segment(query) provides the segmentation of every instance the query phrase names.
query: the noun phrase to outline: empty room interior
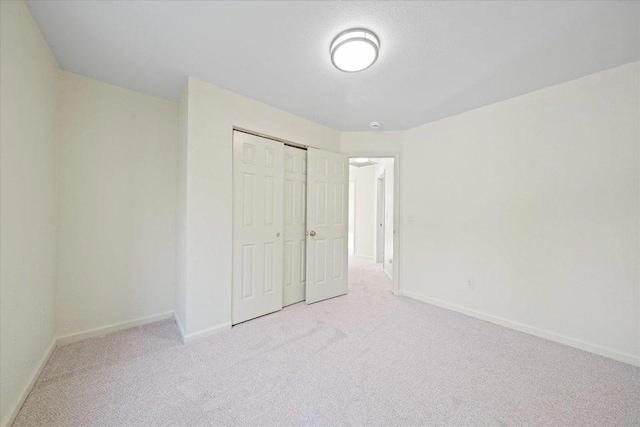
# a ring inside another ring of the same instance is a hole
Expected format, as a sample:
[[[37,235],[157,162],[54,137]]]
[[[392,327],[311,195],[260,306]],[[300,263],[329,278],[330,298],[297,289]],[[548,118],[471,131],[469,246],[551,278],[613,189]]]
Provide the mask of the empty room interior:
[[[137,1],[0,0],[0,427],[47,426],[353,425],[358,426],[640,426],[640,1]]]

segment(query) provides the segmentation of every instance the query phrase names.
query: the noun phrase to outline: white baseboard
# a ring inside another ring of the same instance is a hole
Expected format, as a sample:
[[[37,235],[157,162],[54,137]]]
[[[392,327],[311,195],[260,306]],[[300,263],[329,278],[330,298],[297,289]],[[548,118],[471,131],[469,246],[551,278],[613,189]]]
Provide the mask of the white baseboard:
[[[627,353],[622,352],[567,336],[550,331],[537,328],[532,326],[489,314],[481,312],[433,298],[424,296],[405,290],[401,290],[398,294],[420,301],[458,312],[483,320],[535,336],[546,339],[619,361],[637,366],[640,366],[640,357]]]
[[[184,343],[185,341],[185,330],[177,314],[178,313],[174,314],[174,318],[180,334],[182,342]]]
[[[227,330],[231,329],[231,323],[225,323],[216,326],[186,335],[183,335],[183,344],[189,344],[194,342],[211,336]]]
[[[13,408],[8,411],[7,416],[0,424],[4,427],[11,426],[25,401],[32,389],[54,350],[56,347],[56,340],[54,339],[41,358],[35,370],[31,376],[29,381],[23,391],[18,400],[14,405]]]
[[[55,343],[59,346],[62,346],[83,340],[89,338],[109,334],[118,331],[155,322],[157,321],[169,319],[174,317],[174,313],[172,311],[150,316],[113,324],[102,327],[92,329],[77,333],[71,334],[57,338]]]

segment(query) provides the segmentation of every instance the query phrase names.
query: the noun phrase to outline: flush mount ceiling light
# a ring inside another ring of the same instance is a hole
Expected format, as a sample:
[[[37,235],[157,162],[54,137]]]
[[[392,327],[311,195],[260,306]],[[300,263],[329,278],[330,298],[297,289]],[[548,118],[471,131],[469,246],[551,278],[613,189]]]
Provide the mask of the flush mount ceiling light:
[[[360,28],[347,30],[339,34],[333,41],[330,48],[331,60],[335,67],[344,72],[356,72],[364,70],[368,68],[375,63],[378,57],[379,49],[380,45],[378,37],[371,31]]]
[[[355,163],[365,163],[369,162],[370,159],[368,158],[354,158],[351,160]]]

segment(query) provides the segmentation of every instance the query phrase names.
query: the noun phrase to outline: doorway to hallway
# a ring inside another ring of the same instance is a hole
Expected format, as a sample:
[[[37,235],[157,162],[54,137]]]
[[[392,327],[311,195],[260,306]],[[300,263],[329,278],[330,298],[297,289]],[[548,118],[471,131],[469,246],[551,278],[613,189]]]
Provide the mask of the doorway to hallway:
[[[391,157],[385,158],[360,158],[349,158],[349,257],[356,259],[367,259],[371,261],[391,279],[393,278],[394,250],[394,212],[395,208],[394,197],[395,159]],[[350,261],[350,266],[356,264]]]

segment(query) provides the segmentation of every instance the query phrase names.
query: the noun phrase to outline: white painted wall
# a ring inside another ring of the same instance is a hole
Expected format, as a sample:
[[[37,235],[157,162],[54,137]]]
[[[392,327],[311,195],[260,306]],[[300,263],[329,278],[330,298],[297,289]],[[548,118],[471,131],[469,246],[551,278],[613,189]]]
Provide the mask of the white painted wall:
[[[375,255],[376,207],[376,167],[372,165],[370,166],[359,167],[349,166],[349,180],[354,182],[355,192],[355,222],[354,227],[355,242],[354,255],[374,259]]]
[[[639,208],[640,204],[639,135],[640,65],[636,62],[406,131],[404,139],[402,172],[404,211],[403,268],[402,291],[408,295],[470,313],[510,326],[632,363],[640,364]],[[468,279],[476,281],[474,290],[467,287]]]
[[[188,118],[186,187],[186,206],[186,248],[180,248],[179,258],[185,255],[186,291],[185,339],[187,340],[230,326],[231,316],[232,233],[232,128],[236,126],[331,151],[339,151],[340,137],[339,132],[259,102],[219,88],[194,78],[188,78]]]
[[[384,252],[385,254],[383,266],[385,272],[391,277],[393,276],[393,260],[394,216],[394,158],[380,158],[373,160],[377,162],[375,174],[376,180],[384,173],[385,177],[385,223]],[[376,192],[376,199],[377,197],[377,190]],[[378,202],[376,201],[376,207]]]
[[[0,6],[0,301],[0,425],[4,426],[10,423],[54,344],[55,320],[55,213],[56,209],[55,188],[55,131],[58,66],[24,2],[1,1]]]
[[[64,337],[120,323],[174,311],[176,268],[177,121],[178,115],[177,104],[89,79],[67,72],[62,72],[58,140],[58,256],[57,335]]]

